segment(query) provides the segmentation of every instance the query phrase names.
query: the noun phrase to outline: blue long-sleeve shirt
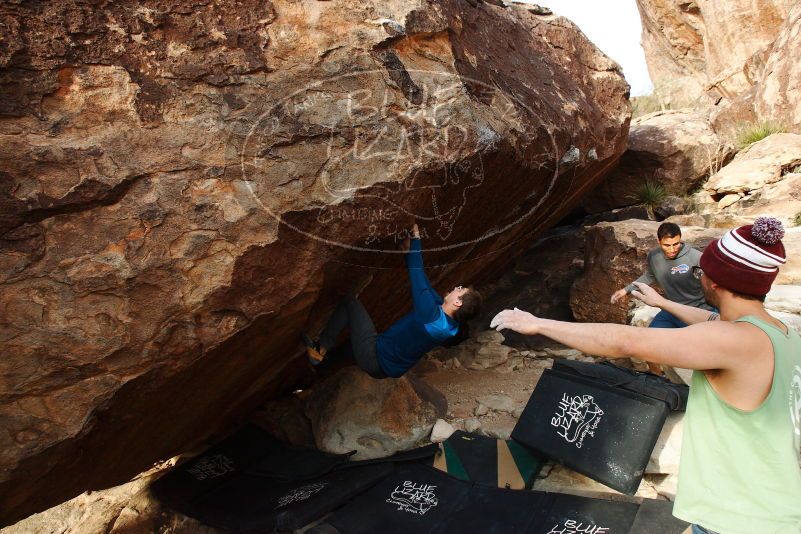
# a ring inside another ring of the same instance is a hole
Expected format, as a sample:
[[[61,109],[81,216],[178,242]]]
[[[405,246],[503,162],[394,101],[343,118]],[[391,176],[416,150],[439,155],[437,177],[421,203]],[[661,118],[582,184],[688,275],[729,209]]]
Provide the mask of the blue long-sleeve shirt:
[[[405,255],[411,286],[413,305],[413,311],[399,319],[384,332],[377,337],[376,346],[379,363],[386,374],[391,377],[399,377],[420,360],[426,353],[457,333],[459,325],[440,308],[444,300],[431,286],[424,271],[420,239],[411,239],[409,252]]]

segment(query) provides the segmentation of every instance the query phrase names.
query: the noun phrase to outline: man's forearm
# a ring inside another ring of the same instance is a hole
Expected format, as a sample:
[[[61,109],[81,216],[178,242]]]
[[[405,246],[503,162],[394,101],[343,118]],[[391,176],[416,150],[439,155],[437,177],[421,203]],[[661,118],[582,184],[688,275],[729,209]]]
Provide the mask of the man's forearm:
[[[658,307],[667,312],[673,315],[688,325],[718,319],[718,314],[699,308],[678,303],[665,298],[659,303]]]
[[[632,337],[637,335],[638,329],[629,326],[603,323],[574,323],[544,319],[539,319],[538,330],[540,334],[587,354],[610,357],[629,357],[634,355],[629,353],[632,345]],[[638,355],[642,359],[646,359]]]

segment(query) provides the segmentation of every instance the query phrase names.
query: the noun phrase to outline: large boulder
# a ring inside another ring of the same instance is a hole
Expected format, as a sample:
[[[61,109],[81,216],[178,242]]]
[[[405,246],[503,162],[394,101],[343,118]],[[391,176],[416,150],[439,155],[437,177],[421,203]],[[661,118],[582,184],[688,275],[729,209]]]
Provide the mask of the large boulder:
[[[755,4],[752,0],[697,0],[693,1],[651,0],[637,0],[643,26],[643,42],[650,75],[656,89],[664,99],[675,104],[694,100],[706,92],[716,99],[733,99],[749,90],[759,77],[764,67],[765,55],[780,33],[792,7],[797,3],[793,0],[761,0]]]
[[[734,148],[730,143],[716,134],[706,117],[696,112],[686,111],[662,111],[636,118],[632,121],[627,149],[620,161],[620,165],[601,182],[582,202],[582,206],[591,214],[638,203],[637,193],[647,181],[663,186],[667,195],[683,195],[692,190],[729,160]]]
[[[305,412],[311,423],[316,444],[319,449],[334,453],[348,453],[355,450],[354,459],[368,459],[382,457],[423,444],[429,437],[435,422],[447,414],[447,401],[444,395],[418,377],[407,375],[399,379],[374,379],[356,367],[347,367],[315,387],[305,404]]]
[[[785,264],[781,267],[775,282],[776,284],[797,285],[801,285],[801,226],[794,227],[785,229],[785,235],[782,241],[785,248],[787,260]]]
[[[133,8],[120,2],[13,2],[0,5],[0,260],[0,427],[0,525],[15,520],[87,490],[114,485],[220,431],[264,400],[292,387],[305,369],[297,335],[323,321],[342,292],[357,288],[380,329],[407,310],[410,303],[398,281],[406,278],[397,248],[415,217],[421,223],[433,282],[442,288],[498,271],[520,250],[564,217],[616,162],[624,151],[630,115],[627,85],[619,69],[567,20],[527,9],[461,1],[321,2],[140,2]]]
[[[650,77],[659,95],[665,103],[680,105],[700,95],[706,83],[706,61],[703,43],[703,22],[697,5],[681,5],[668,0],[636,0],[642,23],[642,44],[645,54]]]
[[[648,252],[657,246],[656,233],[659,223],[649,221],[632,220],[612,223],[601,223],[588,229],[583,273],[573,284],[570,303],[576,320],[584,322],[604,322],[627,323],[628,299],[622,299],[616,305],[610,302],[611,294],[638,278],[644,271]],[[701,250],[713,239],[719,237],[725,232],[721,229],[714,229],[689,226],[682,228],[682,239],[689,245]]]
[[[762,120],[781,124],[790,131],[801,134],[801,58],[798,53],[801,48],[801,3],[796,3],[791,11],[781,32],[771,48],[766,61],[762,76],[756,86],[753,100],[756,115]]]
[[[801,211],[801,135],[784,133],[771,135],[751,145],[737,154],[733,160],[710,178],[701,191],[694,195],[693,201],[701,215],[710,214],[717,218],[734,215],[752,219],[762,215],[770,215],[779,218],[787,226],[795,224],[795,218]]]

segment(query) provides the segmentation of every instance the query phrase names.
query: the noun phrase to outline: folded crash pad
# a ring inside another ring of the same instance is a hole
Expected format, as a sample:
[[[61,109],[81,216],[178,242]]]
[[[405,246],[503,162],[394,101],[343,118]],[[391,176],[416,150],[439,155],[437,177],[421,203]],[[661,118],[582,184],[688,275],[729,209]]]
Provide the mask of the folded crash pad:
[[[596,363],[568,360],[555,360],[553,369],[569,373],[576,374],[601,381],[607,384],[663,401],[674,411],[685,411],[690,388],[684,384],[675,384],[666,378],[649,372],[641,372],[621,367],[609,362]]]
[[[511,435],[513,439],[565,464],[569,467],[623,493],[632,494],[636,492],[649,459],[670,409],[665,402],[606,384],[599,380],[546,368]]]

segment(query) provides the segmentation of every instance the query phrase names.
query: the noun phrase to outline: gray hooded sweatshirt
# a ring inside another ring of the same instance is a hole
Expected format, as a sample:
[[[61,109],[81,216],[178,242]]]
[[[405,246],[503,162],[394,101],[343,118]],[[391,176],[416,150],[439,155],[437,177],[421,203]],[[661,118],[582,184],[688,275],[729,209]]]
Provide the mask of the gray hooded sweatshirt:
[[[706,303],[700,281],[694,278],[692,274],[692,267],[698,265],[702,253],[682,242],[682,246],[676,258],[668,260],[659,246],[648,253],[646,270],[636,281],[650,285],[655,281],[664,289],[666,297],[670,300],[679,303],[712,311],[713,307]],[[631,283],[625,289],[629,293],[637,288]]]

